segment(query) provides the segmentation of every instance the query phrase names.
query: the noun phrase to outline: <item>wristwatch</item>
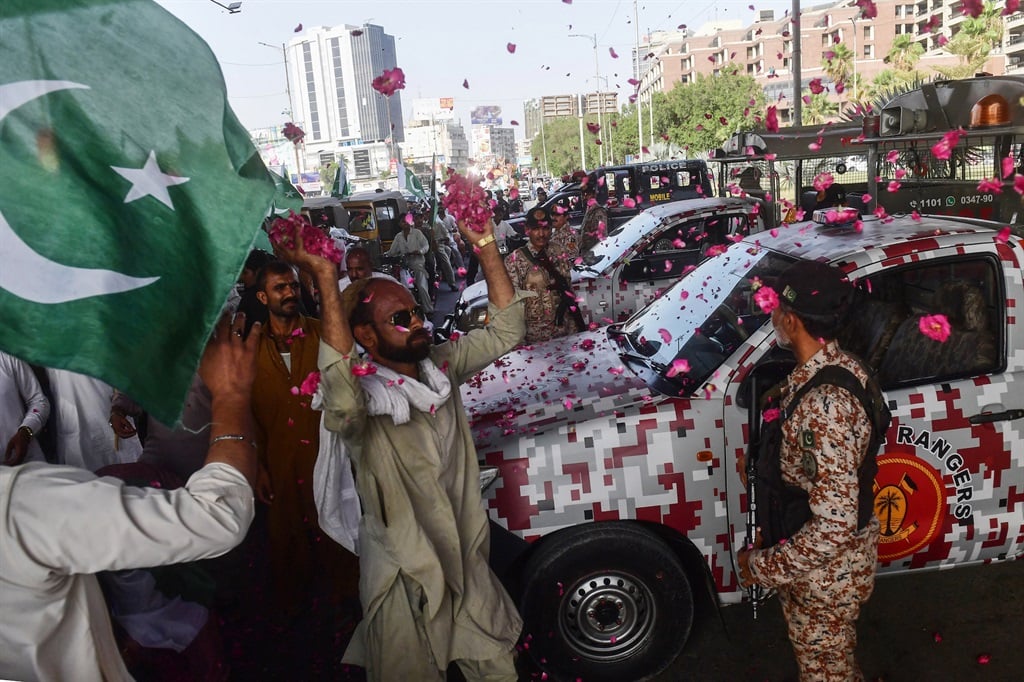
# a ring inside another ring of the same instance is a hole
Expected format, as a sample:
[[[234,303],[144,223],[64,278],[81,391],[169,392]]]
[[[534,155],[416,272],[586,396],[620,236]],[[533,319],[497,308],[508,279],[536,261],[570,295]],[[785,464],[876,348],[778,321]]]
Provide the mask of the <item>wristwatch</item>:
[[[478,249],[482,249],[485,246],[495,241],[495,237],[493,233],[475,243],[474,247],[475,245]]]
[[[27,431],[30,440],[34,437],[34,433],[32,429],[28,426],[24,425],[19,427],[19,431],[23,430]]]

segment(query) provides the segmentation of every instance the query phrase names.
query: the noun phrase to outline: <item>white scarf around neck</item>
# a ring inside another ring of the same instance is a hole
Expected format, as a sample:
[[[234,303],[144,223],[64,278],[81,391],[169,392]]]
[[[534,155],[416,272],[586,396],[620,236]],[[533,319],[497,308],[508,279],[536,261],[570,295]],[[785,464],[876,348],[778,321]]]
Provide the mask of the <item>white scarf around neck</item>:
[[[321,416],[319,447],[313,478],[314,497],[320,526],[328,536],[353,553],[359,554],[359,525],[361,510],[348,451],[340,435],[326,429]],[[420,375],[425,383],[378,365],[376,373],[358,378],[367,396],[367,410],[371,416],[390,415],[396,425],[407,423],[411,416],[411,407],[432,414],[451,397],[451,381],[429,358],[419,363]],[[323,397],[322,387],[318,387],[312,401],[312,409],[322,410]]]
[[[398,373],[386,367],[377,364],[377,373],[360,377],[360,382],[367,396],[367,409],[370,416],[390,415],[396,425],[407,423],[411,416],[410,405],[420,411],[432,414],[450,398],[451,384],[447,376],[428,358],[419,363],[421,381]]]

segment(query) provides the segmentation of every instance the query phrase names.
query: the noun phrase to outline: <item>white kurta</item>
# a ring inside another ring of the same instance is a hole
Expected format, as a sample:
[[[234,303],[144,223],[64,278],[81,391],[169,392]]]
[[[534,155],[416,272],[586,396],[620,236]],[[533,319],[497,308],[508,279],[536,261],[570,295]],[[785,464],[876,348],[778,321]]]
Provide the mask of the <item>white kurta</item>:
[[[26,426],[37,436],[46,423],[50,410],[50,405],[29,365],[19,359],[0,351],[0,454],[20,427]],[[30,442],[25,461],[46,461],[35,437]]]
[[[237,468],[221,463],[210,464],[194,474],[183,489],[132,488],[113,478],[98,478],[83,469],[34,463],[16,467],[0,467],[0,678],[22,680],[74,680],[78,682],[131,679],[117,649],[96,572],[171,564],[219,556],[243,540],[254,514],[253,491]]]
[[[99,379],[66,370],[46,369],[52,398],[53,424],[56,430],[56,462],[95,471],[106,465],[135,462],[141,453],[142,448],[137,436],[121,440],[115,445],[114,433],[109,424],[113,388]]]

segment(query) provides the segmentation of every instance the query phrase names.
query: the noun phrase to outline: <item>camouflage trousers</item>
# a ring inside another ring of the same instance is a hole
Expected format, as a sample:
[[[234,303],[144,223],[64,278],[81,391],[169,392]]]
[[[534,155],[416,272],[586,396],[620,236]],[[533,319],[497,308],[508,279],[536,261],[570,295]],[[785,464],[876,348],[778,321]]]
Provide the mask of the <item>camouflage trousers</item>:
[[[780,588],[779,596],[788,627],[788,633],[798,663],[801,682],[861,682],[864,678],[855,659],[857,635],[856,626],[861,604],[867,600],[873,590],[877,557],[878,525],[874,519],[856,545],[833,558],[828,564]]]

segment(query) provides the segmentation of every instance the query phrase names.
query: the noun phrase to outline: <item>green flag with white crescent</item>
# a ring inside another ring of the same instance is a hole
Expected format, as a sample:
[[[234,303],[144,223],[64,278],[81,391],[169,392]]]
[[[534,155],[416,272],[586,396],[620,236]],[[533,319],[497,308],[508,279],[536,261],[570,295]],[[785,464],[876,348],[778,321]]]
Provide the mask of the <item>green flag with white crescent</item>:
[[[228,106],[223,76],[209,47],[184,24],[150,0],[4,0],[0,5],[0,320],[0,348],[33,363],[94,375],[135,397],[155,418],[170,425],[176,421],[203,348],[275,195],[274,184],[244,129]]]
[[[347,169],[345,165],[344,159],[340,159],[338,165],[337,172],[336,172],[330,195],[333,197],[343,199],[348,197],[351,193],[351,187],[347,178]]]
[[[426,200],[427,196],[418,177],[400,162],[397,166],[398,182],[401,188],[405,189],[421,200]]]
[[[274,183],[275,191],[271,212],[275,215],[281,215],[286,216],[291,212],[300,213],[303,203],[303,196],[288,179],[271,170],[268,172]]]

